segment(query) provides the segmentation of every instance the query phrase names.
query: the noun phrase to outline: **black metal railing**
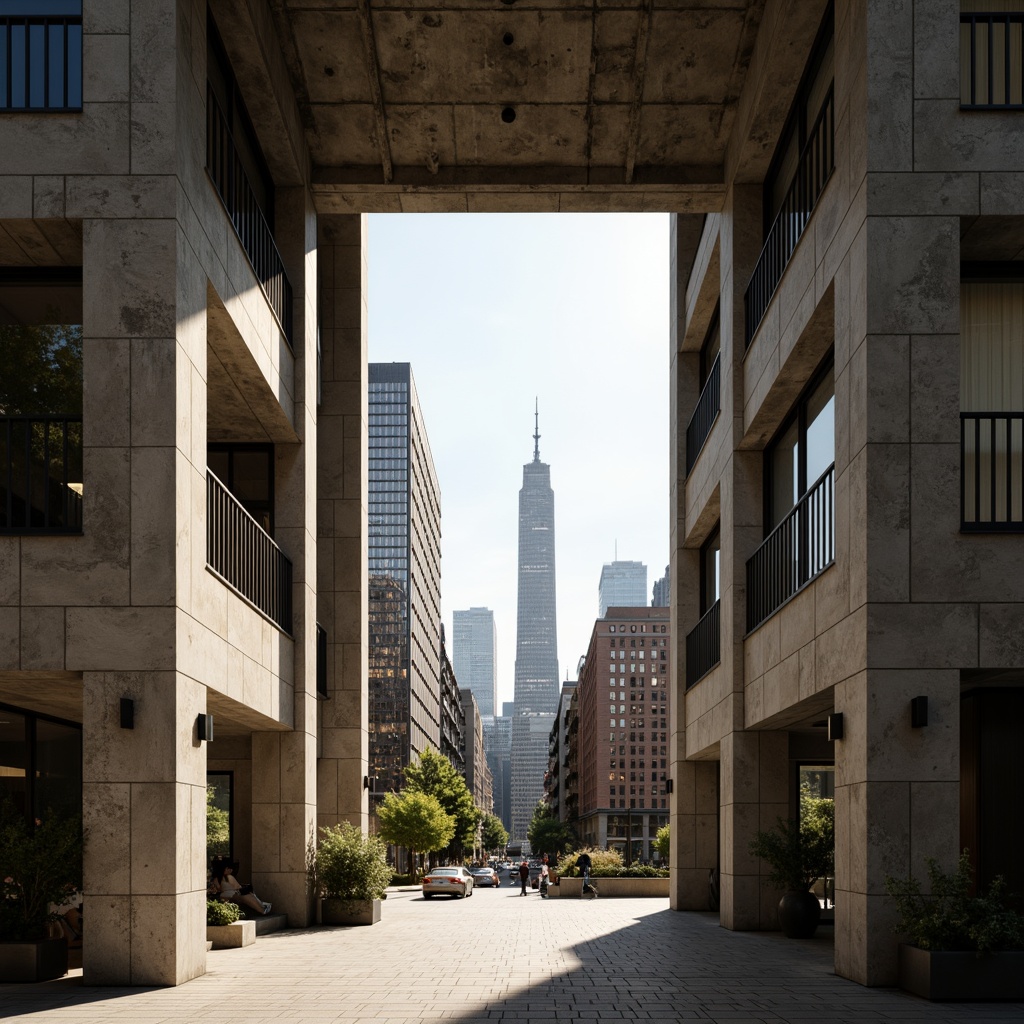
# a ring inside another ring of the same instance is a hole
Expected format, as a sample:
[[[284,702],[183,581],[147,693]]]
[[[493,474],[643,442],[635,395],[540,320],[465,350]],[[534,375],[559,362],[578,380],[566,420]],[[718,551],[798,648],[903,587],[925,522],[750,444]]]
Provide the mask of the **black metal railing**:
[[[212,89],[207,87],[207,172],[222,202],[268,302],[275,315],[288,342],[292,347],[292,289],[273,235],[240,160],[228,122]]]
[[[745,344],[749,346],[812,214],[814,207],[834,169],[835,159],[834,124],[834,85],[829,89],[799,157],[794,179],[787,192],[780,209],[770,229],[745,294]]]
[[[0,111],[76,111],[82,109],[82,19],[79,5],[77,15],[22,15],[0,14]]]
[[[716,601],[701,618],[695,627],[686,637],[686,689],[690,688],[720,662],[720,601]]]
[[[214,474],[208,470],[207,509],[207,562],[210,569],[249,603],[289,635],[292,628],[292,564],[270,537]]]
[[[961,530],[965,532],[1024,532],[1024,412],[961,412]]]
[[[975,13],[960,14],[961,50],[961,107],[972,109],[1024,109],[1024,13]]]
[[[808,583],[834,562],[835,553],[834,508],[834,462],[809,489],[790,512],[769,535],[746,564],[747,631],[751,631],[768,618]]]
[[[82,485],[83,473],[81,417],[54,417],[2,416],[0,420],[0,532],[34,532],[77,533],[82,531]]]
[[[721,402],[720,364],[721,360],[720,354],[715,360],[687,428],[686,435],[686,471],[688,475],[695,464],[720,410]]]

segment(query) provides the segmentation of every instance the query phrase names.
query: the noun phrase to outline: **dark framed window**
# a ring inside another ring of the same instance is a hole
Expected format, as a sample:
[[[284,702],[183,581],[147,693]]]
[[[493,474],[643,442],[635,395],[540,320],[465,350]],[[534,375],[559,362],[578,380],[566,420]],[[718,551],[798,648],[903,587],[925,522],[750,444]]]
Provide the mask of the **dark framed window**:
[[[700,379],[700,387],[702,392],[720,355],[720,323],[719,308],[717,305],[701,348],[699,369]]]
[[[0,0],[0,111],[37,113],[78,111],[82,110],[82,0]]]
[[[268,535],[273,537],[274,478],[274,445],[256,444],[229,444],[215,443],[208,446],[208,467]]]
[[[702,616],[720,599],[720,529],[717,525],[702,546],[700,556],[700,584],[701,592],[700,611]]]
[[[214,857],[223,857],[233,861],[234,804],[233,799],[233,771],[207,771],[207,860],[208,864]]]
[[[815,374],[777,435],[765,452],[765,535],[769,534],[786,516],[806,493],[834,463],[835,455],[834,429],[834,378],[833,361],[831,353],[826,362]]]
[[[82,803],[82,729],[78,724],[49,716],[38,714],[5,704],[0,704],[0,803],[10,800],[29,819],[42,818],[51,812],[67,817],[80,816]]]

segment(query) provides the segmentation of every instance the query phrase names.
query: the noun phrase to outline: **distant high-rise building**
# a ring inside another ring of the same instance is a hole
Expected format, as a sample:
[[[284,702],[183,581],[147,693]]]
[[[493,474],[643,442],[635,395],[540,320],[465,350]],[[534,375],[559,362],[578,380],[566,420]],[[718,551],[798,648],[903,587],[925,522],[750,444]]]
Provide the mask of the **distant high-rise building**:
[[[441,748],[440,641],[440,494],[410,365],[406,363],[374,363],[369,366],[368,432],[369,644],[369,772],[378,794],[402,787],[402,770],[426,748]]]
[[[599,586],[599,616],[604,617],[609,607],[634,607],[647,605],[647,566],[637,561],[615,561],[603,565]]]
[[[652,602],[653,607],[670,607],[670,566],[666,565],[665,570],[665,575],[654,583],[653,589]]]
[[[559,695],[556,614],[554,497],[550,482],[550,467],[539,459],[539,425],[535,409],[534,460],[523,467],[523,485],[519,493],[519,550],[517,640],[514,682],[515,713],[512,722],[511,768],[512,772],[512,839],[523,841],[536,804],[543,794],[543,784],[547,761],[547,742]]]
[[[481,607],[453,611],[452,662],[460,690],[471,690],[475,698],[481,715],[485,718],[495,715],[497,706],[497,679],[495,666],[496,646],[496,631],[493,610]]]
[[[466,776],[467,767],[466,750],[468,731],[472,723],[465,720],[465,710],[459,685],[446,649],[444,625],[442,623],[440,635],[441,640],[439,677],[440,681],[440,723],[441,729],[440,752],[462,776]]]
[[[509,703],[505,705],[506,715],[493,717],[483,723],[486,758],[492,775],[493,793],[493,812],[502,822],[507,831],[511,834],[511,732],[512,716],[510,710],[513,706]]]

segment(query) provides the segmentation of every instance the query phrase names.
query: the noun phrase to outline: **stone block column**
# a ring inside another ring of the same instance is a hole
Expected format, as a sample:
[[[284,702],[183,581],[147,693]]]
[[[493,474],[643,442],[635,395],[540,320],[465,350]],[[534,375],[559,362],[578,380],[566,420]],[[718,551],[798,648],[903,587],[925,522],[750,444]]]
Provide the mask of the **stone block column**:
[[[790,813],[788,797],[788,735],[783,732],[751,732],[730,732],[721,743],[720,843],[721,847],[721,925],[734,930],[772,930],[778,928],[777,909],[779,891],[764,885],[767,866],[749,852],[749,844],[758,831],[770,829],[779,817],[786,818]]]
[[[328,699],[320,703],[321,725],[318,766],[317,823],[326,826],[346,819],[365,829],[368,824],[368,793],[362,786],[368,763],[368,558],[367,535],[367,372],[365,219],[355,215],[320,218],[319,256],[321,283],[322,400],[318,421],[317,519],[318,541],[318,618],[328,631],[327,677]]]
[[[673,804],[676,812],[673,816],[670,849],[670,895],[672,910],[706,910],[711,909],[709,897],[709,873],[718,866],[718,763],[706,761],[681,761],[673,766]]]

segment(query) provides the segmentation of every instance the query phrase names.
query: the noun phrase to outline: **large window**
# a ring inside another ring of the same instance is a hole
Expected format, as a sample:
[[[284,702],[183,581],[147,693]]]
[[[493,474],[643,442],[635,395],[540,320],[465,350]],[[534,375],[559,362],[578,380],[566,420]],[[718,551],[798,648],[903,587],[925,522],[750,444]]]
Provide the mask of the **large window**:
[[[209,468],[268,535],[273,536],[274,469],[273,445],[245,445],[211,444],[208,448],[208,462]]]
[[[0,0],[0,111],[73,111],[82,109],[82,0]]]
[[[81,530],[83,478],[82,449],[82,293],[80,268],[20,269],[9,268],[0,272],[0,532],[76,532]]]
[[[970,531],[1024,530],[1024,280],[999,280],[991,267],[965,267],[965,273],[982,279],[964,280],[961,287],[961,408],[962,529]],[[1008,268],[1009,274],[1021,275],[1019,270]]]
[[[960,45],[961,106],[970,109],[991,109],[1024,108],[1024,63],[1021,58],[1024,47],[1024,3],[1019,0],[961,0]]]

